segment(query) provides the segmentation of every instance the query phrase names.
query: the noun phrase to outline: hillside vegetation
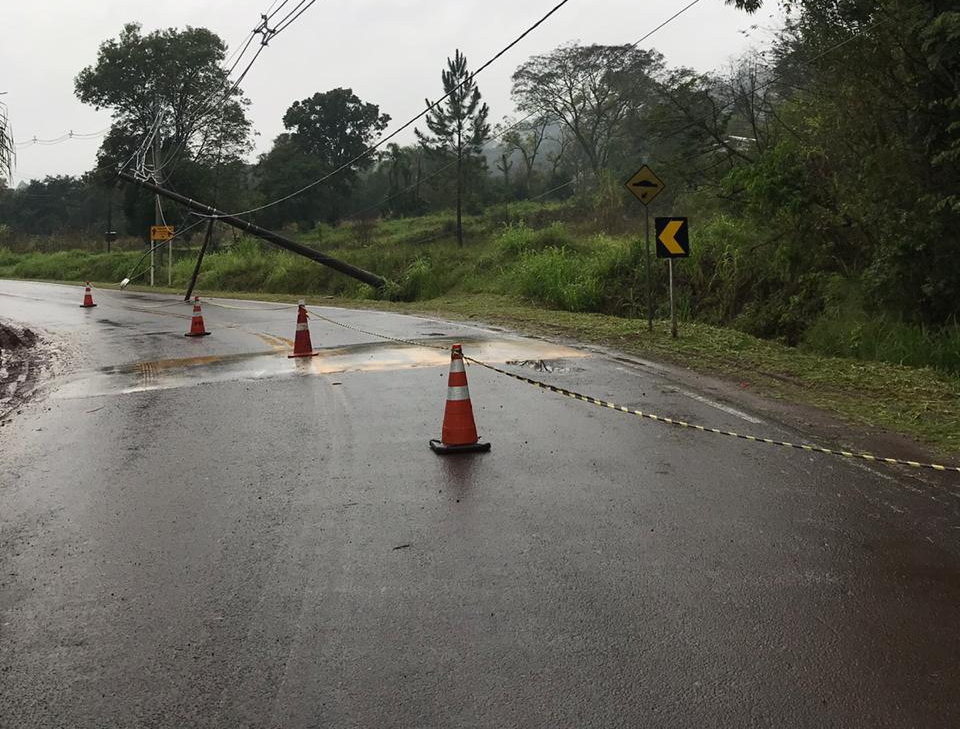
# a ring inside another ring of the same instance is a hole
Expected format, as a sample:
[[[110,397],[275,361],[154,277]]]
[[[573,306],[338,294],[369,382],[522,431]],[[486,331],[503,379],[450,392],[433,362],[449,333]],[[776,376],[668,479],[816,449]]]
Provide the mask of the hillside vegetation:
[[[506,294],[548,309],[609,314],[624,318],[645,317],[646,276],[642,229],[621,218],[613,234],[573,200],[564,203],[538,204],[524,203],[491,207],[485,215],[465,218],[465,247],[456,246],[453,216],[441,213],[411,218],[316,227],[313,231],[295,236],[303,243],[383,275],[392,283],[379,293],[323,267],[251,238],[224,241],[206,257],[197,290],[306,295],[334,295],[358,299],[379,297],[402,301],[423,301],[460,294]],[[824,283],[825,305],[816,309],[804,308],[802,300],[791,295],[790,267],[755,243],[758,232],[722,214],[705,221],[692,220],[692,257],[674,265],[679,319],[728,327],[763,338],[770,338],[809,352],[920,367],[929,366],[948,373],[960,374],[960,326],[956,323],[930,328],[898,318],[867,313],[858,284],[834,274]],[[129,275],[138,262],[139,281],[147,271],[142,251],[103,253],[80,251],[15,253],[0,248],[0,276],[54,280],[93,280],[118,282]],[[666,262],[654,260],[653,285],[658,318],[668,314]],[[179,247],[173,273],[174,286],[185,287],[192,272],[196,246]],[[165,254],[157,279],[166,282]]]

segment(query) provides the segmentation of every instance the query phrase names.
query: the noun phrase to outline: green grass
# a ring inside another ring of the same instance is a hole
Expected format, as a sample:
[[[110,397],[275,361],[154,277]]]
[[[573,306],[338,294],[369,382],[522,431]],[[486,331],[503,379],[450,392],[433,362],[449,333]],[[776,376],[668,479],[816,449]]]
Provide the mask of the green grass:
[[[728,325],[755,316],[750,291],[743,288],[743,249],[750,237],[724,217],[702,227],[697,259],[685,262],[678,297],[683,333],[679,341],[671,341],[662,323],[651,336],[642,319],[646,287],[642,254],[634,237],[599,235],[588,225],[569,221],[571,211],[562,205],[535,207],[528,204],[499,207],[486,215],[466,218],[467,245],[456,247],[452,216],[444,214],[316,229],[298,236],[301,241],[388,278],[392,284],[378,296],[368,287],[257,240],[245,239],[206,256],[198,293],[289,300],[335,296],[347,305],[422,312],[455,318],[474,317],[537,333],[608,345],[636,354],[665,360],[750,383],[759,392],[832,410],[854,423],[885,428],[915,437],[945,452],[960,453],[960,326],[931,331],[880,316],[868,316],[849,283],[830,284],[826,310],[805,330],[799,348],[756,337]],[[126,276],[141,252],[94,253],[79,251],[17,254],[0,249],[0,277],[116,283]],[[196,249],[182,250],[173,269],[174,286],[182,292],[191,274]],[[658,265],[654,282],[656,301],[666,302],[665,275]],[[166,282],[166,270],[160,267],[157,280]],[[664,319],[664,305],[654,315]]]

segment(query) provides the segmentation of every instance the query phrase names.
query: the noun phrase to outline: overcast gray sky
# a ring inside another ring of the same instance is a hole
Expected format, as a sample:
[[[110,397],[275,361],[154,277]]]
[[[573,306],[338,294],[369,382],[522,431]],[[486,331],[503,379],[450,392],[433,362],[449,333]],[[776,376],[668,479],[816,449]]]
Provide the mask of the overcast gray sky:
[[[263,52],[243,84],[255,129],[257,153],[265,150],[282,128],[281,117],[292,101],[339,86],[352,88],[362,100],[376,103],[399,124],[422,110],[424,98],[441,96],[440,70],[457,46],[467,54],[471,69],[479,66],[555,5],[555,0],[320,0]],[[272,0],[34,0],[30,2],[4,3],[4,37],[0,47],[0,89],[8,106],[16,141],[56,138],[68,132],[89,133],[109,127],[110,114],[81,104],[73,95],[73,79],[82,67],[94,63],[100,42],[118,35],[124,22],[141,22],[145,32],[164,27],[205,26],[220,35],[232,49],[246,38]],[[570,41],[611,44],[632,43],[687,4],[689,0],[572,0],[533,34],[476,79],[496,121],[513,111],[509,93],[511,73],[528,57]],[[743,35],[754,23],[769,28],[776,20],[772,3],[753,17],[724,4],[722,0],[703,0],[643,44],[661,51],[670,65],[687,65],[703,71],[726,66],[733,57],[770,35]],[[53,146],[36,145],[20,147],[13,182],[56,174],[79,174],[92,167],[100,139],[70,141]]]

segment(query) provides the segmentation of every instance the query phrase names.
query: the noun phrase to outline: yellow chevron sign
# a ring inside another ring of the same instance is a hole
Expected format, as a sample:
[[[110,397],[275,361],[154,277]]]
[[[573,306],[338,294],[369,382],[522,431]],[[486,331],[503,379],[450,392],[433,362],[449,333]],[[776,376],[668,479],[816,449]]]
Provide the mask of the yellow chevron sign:
[[[657,217],[655,221],[657,252],[657,258],[678,258],[689,257],[690,253],[688,222],[687,218],[663,218]]]

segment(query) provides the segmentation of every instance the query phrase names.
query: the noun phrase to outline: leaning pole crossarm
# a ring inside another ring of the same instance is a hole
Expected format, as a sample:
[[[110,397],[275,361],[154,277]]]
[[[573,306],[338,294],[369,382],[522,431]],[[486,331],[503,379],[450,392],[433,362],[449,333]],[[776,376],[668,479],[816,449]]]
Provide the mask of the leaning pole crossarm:
[[[276,245],[284,249],[312,260],[378,289],[384,288],[386,280],[373,273],[326,255],[283,236],[194,200],[159,186],[151,182],[139,179],[126,172],[119,172],[120,179],[133,183],[145,189],[179,203],[196,212],[222,221],[230,225]]]

